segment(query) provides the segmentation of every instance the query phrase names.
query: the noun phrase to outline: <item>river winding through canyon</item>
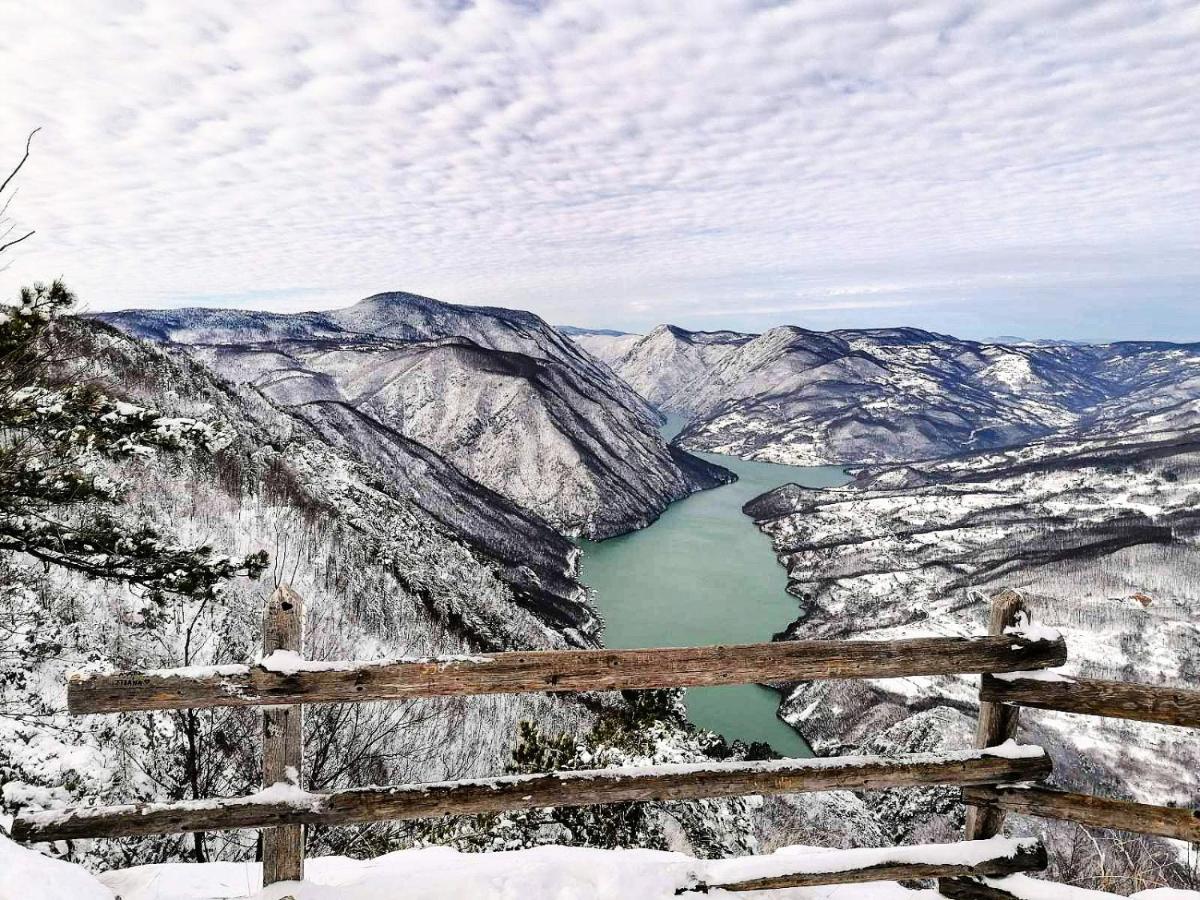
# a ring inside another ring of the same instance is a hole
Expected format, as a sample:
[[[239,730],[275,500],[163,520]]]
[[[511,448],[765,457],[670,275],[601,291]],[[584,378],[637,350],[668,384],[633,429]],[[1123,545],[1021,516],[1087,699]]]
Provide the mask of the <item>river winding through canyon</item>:
[[[582,581],[594,590],[596,602],[605,619],[604,644],[614,648],[699,645],[766,641],[789,624],[796,611],[796,600],[785,592],[786,574],[774,556],[771,543],[740,510],[747,501],[779,485],[792,482],[811,487],[831,487],[849,481],[840,466],[798,467],[747,461],[727,456],[701,453],[696,455],[734,471],[739,480],[730,485],[697,493],[671,505],[653,526],[599,543],[582,540]],[[728,740],[763,741],[788,757],[813,755],[801,736],[776,716],[780,697],[775,691],[755,685],[689,689],[685,698],[690,720],[697,725],[724,735]],[[670,417],[662,430],[669,440],[687,423],[682,417]]]

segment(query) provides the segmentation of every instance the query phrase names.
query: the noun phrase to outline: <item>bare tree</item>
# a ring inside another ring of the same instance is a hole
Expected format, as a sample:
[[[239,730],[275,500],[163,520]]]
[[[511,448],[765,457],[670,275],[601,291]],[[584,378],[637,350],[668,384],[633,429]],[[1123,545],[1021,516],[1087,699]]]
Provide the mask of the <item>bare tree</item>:
[[[17,192],[15,188],[5,196],[6,192],[30,157],[32,139],[41,128],[35,128],[27,137],[24,154],[18,163],[0,183],[0,254],[33,236],[36,232],[32,229],[20,235],[16,223],[8,214],[9,207]],[[0,271],[7,267],[7,263],[0,263]]]

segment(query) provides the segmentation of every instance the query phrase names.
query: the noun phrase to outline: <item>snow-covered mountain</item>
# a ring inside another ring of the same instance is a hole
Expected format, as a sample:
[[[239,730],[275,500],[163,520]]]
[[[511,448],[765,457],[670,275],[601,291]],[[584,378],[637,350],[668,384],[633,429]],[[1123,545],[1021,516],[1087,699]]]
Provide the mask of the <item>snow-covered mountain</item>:
[[[655,406],[669,412],[696,415],[712,404],[711,389],[706,389],[710,376],[732,355],[756,337],[729,331],[693,332],[666,325],[657,328],[629,349],[614,366],[615,371]]]
[[[390,432],[431,448],[476,481],[542,517],[566,533],[602,538],[644,526],[674,499],[728,481],[730,474],[665,443],[657,431],[658,414],[612,371],[532,313],[514,310],[452,305],[409,293],[375,295],[347,308],[327,312],[276,314],[253,311],[194,309],[106,313],[97,317],[136,336],[183,347],[232,382],[253,384],[271,398],[311,419],[354,419],[341,441],[389,441]]]
[[[1133,408],[1124,418],[1108,417],[1103,436],[1046,439],[1015,449],[959,456],[930,463],[871,467],[845,488],[817,491],[788,484],[752,501],[745,509],[772,538],[801,609],[784,637],[886,638],[919,633],[958,635],[978,633],[987,596],[1005,586],[1026,592],[1036,620],[1064,631],[1070,654],[1068,673],[1111,679],[1194,687],[1200,667],[1200,552],[1200,435],[1183,428],[1149,429],[1148,422],[1162,414]],[[1200,790],[1200,748],[1178,728],[1028,710],[1023,716],[1024,739],[1047,747],[1055,757],[1055,781],[1066,788],[1163,804],[1183,802]],[[795,685],[785,694],[784,715],[826,753],[852,746],[875,752],[891,732],[907,747],[933,715],[940,735],[959,730],[968,738],[977,684],[972,678],[941,678]],[[1175,422],[1192,421],[1198,401],[1186,408],[1161,395]]]
[[[722,332],[694,332],[662,325],[617,356],[618,345],[611,345],[610,366],[657,408],[694,417],[677,441],[686,448],[789,464],[874,463],[936,458],[962,452],[1011,446],[1067,430],[1108,428],[1112,417],[1126,414],[1131,404],[1170,417],[1175,406],[1200,393],[1200,346],[1145,342],[1091,345],[1039,342],[1012,344],[973,342],[910,327],[818,332],[788,325],[757,335]]]

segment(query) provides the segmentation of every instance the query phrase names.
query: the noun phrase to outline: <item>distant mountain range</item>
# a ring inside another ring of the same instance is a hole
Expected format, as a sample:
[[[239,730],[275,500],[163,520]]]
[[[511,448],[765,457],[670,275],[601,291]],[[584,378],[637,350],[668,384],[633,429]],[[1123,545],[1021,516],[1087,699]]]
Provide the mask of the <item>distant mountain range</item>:
[[[1195,399],[1200,393],[1200,345],[1141,342],[1090,345],[1071,342],[984,343],[907,327],[819,332],[792,326],[776,327],[762,334],[692,331],[665,324],[642,336],[582,330],[571,338],[606,363],[656,408],[693,418],[678,440],[686,448],[790,464],[846,464],[911,461],[1016,445],[1060,432],[1098,433],[1131,416],[1145,417],[1156,429],[1172,422],[1182,428],[1196,421]]]
[[[999,335],[983,338],[980,342],[986,344],[1032,345],[1041,346],[1086,346],[1089,342],[1058,338],[1054,339],[1038,338],[1033,339],[1012,335]]]
[[[431,448],[475,481],[537,514],[563,532],[601,538],[645,526],[672,501],[730,479],[732,475],[664,442],[658,431],[659,413],[607,368],[533,313],[498,308],[454,305],[404,292],[375,295],[343,310],[289,314],[217,309],[139,310],[100,314],[96,317],[132,335],[181,348],[234,383],[248,383],[344,443],[369,442],[374,453],[392,434]]]

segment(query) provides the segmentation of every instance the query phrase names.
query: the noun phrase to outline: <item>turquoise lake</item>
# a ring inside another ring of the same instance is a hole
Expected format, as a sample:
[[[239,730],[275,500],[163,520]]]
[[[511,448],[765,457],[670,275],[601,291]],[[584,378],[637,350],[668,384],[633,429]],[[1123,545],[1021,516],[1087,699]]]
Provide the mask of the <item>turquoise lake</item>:
[[[643,530],[597,543],[583,540],[582,581],[594,590],[596,603],[605,619],[604,645],[615,648],[677,646],[768,641],[791,622],[797,611],[796,600],[785,592],[786,573],[776,560],[769,540],[740,509],[747,501],[775,487],[790,482],[812,487],[830,487],[849,481],[840,466],[800,467],[753,462],[716,454],[696,454],[737,473],[738,482],[692,495],[671,505],[656,523]],[[689,717],[696,725],[724,735],[728,740],[765,741],[785,756],[812,756],[809,747],[793,729],[777,717],[779,693],[756,685],[688,689],[686,699]],[[662,428],[669,439],[682,428],[686,420],[673,416]]]

